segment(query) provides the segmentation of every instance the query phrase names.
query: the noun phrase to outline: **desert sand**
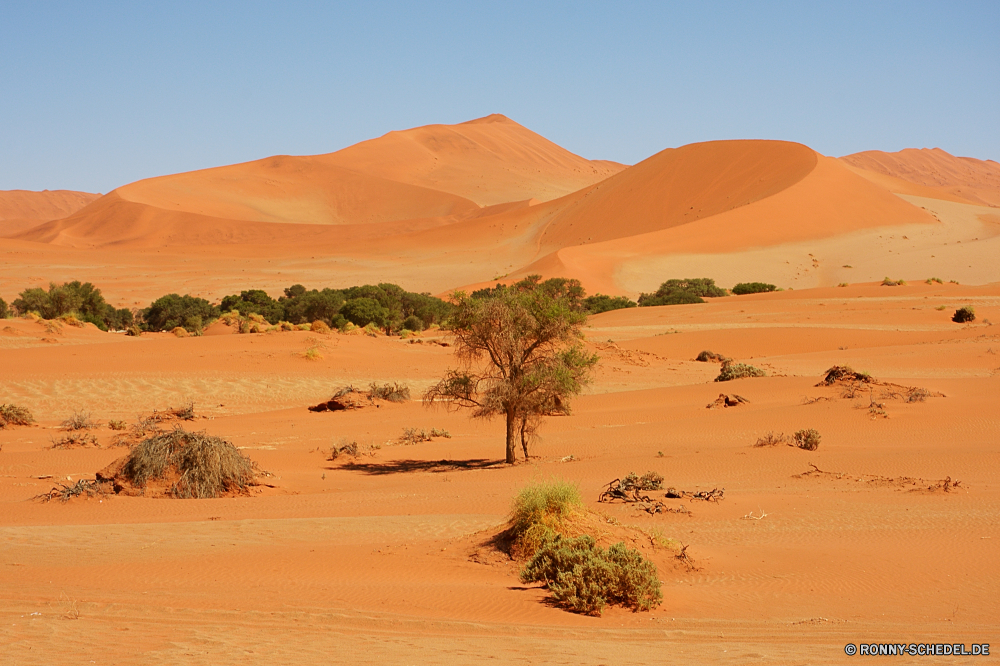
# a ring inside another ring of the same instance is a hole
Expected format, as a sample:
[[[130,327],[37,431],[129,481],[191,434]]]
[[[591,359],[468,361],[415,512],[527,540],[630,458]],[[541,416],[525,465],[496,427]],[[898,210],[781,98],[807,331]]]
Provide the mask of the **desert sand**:
[[[247,288],[316,287],[385,282],[439,294],[532,273],[579,278],[590,291],[635,296],[672,277],[711,276],[724,286],[755,280],[774,282],[784,291],[711,299],[705,304],[625,309],[592,316],[584,329],[588,348],[601,357],[594,381],[573,404],[573,415],[547,419],[529,462],[503,465],[503,425],[421,405],[419,394],[457,363],[446,332],[424,333],[419,344],[396,337],[292,332],[238,335],[220,323],[199,338],[150,333],[137,337],[22,319],[0,320],[0,401],[29,407],[39,424],[0,429],[0,644],[9,663],[473,663],[827,663],[841,660],[846,642],[997,643],[1000,428],[1000,213],[991,163],[931,155],[969,169],[931,180],[921,151],[835,159],[788,141],[718,141],[665,150],[632,167],[578,157],[500,115],[469,123],[398,131],[329,155],[277,158],[132,183],[41,223],[0,236],[0,296],[10,302],[21,289],[71,279],[92,280],[115,306],[140,307],[168,292],[216,298]],[[504,524],[514,494],[531,481],[552,476],[579,483],[588,508],[604,517],[608,536],[627,538],[657,564],[665,601],[648,614],[609,608],[600,618],[575,614],[550,604],[543,588],[519,583],[517,565],[483,544]],[[195,428],[228,438],[271,475],[252,495],[198,501],[118,496],[45,502],[32,499],[59,484],[88,478],[124,454],[106,425],[94,431],[99,446],[52,449],[61,421],[81,409],[103,424],[187,403],[195,403]],[[632,505],[598,503],[599,492],[616,476],[657,470],[668,485],[693,491],[725,488],[723,501],[663,500],[688,512],[649,515]],[[414,400],[353,411],[313,413],[307,409],[343,385],[405,382]],[[826,369],[846,363],[887,383],[847,398],[842,386],[817,386]],[[720,365],[693,360],[705,348],[762,368],[769,376],[715,384]],[[822,433],[819,450],[753,446],[759,437],[806,428]],[[398,441],[404,428],[445,428],[452,436],[406,446]],[[328,461],[330,447],[343,437],[370,447],[369,455]],[[657,534],[687,546],[693,567],[642,535]],[[720,393],[741,395],[748,404],[709,410]],[[931,397],[910,403],[890,385],[926,389]],[[970,305],[978,316],[970,325],[950,321],[955,308]],[[880,286],[884,276],[907,280],[904,286]]]

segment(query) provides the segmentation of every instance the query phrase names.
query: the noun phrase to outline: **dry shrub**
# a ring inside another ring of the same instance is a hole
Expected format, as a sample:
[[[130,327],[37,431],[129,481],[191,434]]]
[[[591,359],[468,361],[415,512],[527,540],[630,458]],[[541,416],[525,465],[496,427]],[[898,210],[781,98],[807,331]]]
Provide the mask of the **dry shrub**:
[[[398,442],[404,445],[411,445],[426,441],[430,441],[436,437],[450,438],[451,436],[447,430],[434,428],[429,430],[413,428],[404,428],[404,432]]]
[[[905,401],[910,403],[917,402],[924,402],[929,397],[934,396],[931,392],[923,388],[912,388],[906,396]]]
[[[74,412],[69,418],[63,421],[60,425],[64,430],[74,431],[94,429],[99,427],[99,423],[91,420],[91,412],[80,410]]]
[[[536,481],[520,491],[514,500],[505,535],[511,544],[510,551],[514,557],[524,559],[532,557],[542,545],[556,535],[564,533],[568,521],[572,515],[582,510],[583,506],[578,485],[557,478],[547,481]]]
[[[301,354],[303,358],[312,361],[316,361],[321,360],[325,357],[320,353],[318,346],[312,346],[308,348]]]
[[[309,326],[308,330],[320,334],[327,335],[331,333],[330,327],[324,322],[320,320],[316,320]]]
[[[32,414],[28,409],[12,404],[0,404],[0,427],[8,425],[17,425],[26,426],[35,422]]]
[[[188,337],[188,331],[182,327],[178,326],[170,331],[175,337],[181,338]]]
[[[97,438],[92,434],[88,433],[72,432],[57,440],[53,438],[51,448],[56,449],[63,448],[99,447]]]
[[[793,437],[796,447],[810,451],[815,451],[819,446],[821,437],[818,431],[814,429],[803,429],[796,432]]]
[[[854,371],[850,366],[845,365],[843,366],[833,366],[826,371],[823,380],[816,386],[831,385],[840,382],[853,382],[872,383],[874,380],[871,375],[867,373]]]
[[[906,284],[904,280],[900,279],[896,280],[893,280],[886,276],[882,282],[881,281],[881,286],[903,286]]]
[[[115,431],[122,431],[126,430],[126,425],[125,421],[116,419],[112,419],[108,421],[108,429]]]
[[[719,375],[714,381],[721,382],[745,378],[760,377],[765,377],[766,373],[762,370],[752,365],[741,363],[733,363],[726,361],[723,365]]]
[[[75,315],[71,314],[61,315],[58,319],[62,322],[70,326],[78,328],[84,328],[84,322],[78,319]]]
[[[698,354],[695,360],[701,362],[720,362],[724,363],[731,360],[729,358],[717,353],[708,350],[704,350]]]
[[[215,498],[226,492],[246,492],[255,482],[254,464],[232,444],[218,437],[208,435],[203,432],[193,433],[177,428],[170,432],[157,434],[137,444],[131,451],[119,473],[120,478],[139,488],[145,488],[150,481],[165,480],[169,475],[177,477],[167,493],[178,498]]]
[[[975,321],[976,317],[974,309],[970,306],[966,306],[956,310],[952,318],[952,321],[958,323],[966,323]]]
[[[648,471],[640,477],[633,472],[631,472],[622,479],[620,486],[623,490],[630,491],[634,490],[649,491],[661,490],[664,477],[655,471]]]
[[[374,450],[382,447],[369,445],[362,446],[355,440],[350,440],[346,438],[341,438],[338,442],[333,445],[328,456],[328,461],[334,461],[343,456],[350,456],[356,458],[365,455],[375,455]]]
[[[611,545],[607,550],[597,545],[593,537],[585,535],[574,538],[556,535],[541,546],[519,575],[523,583],[544,582],[557,600],[577,612],[599,615],[607,604],[621,605],[636,611],[648,611],[662,601],[661,585],[656,567],[637,550],[628,547],[622,542]]]
[[[409,387],[403,384],[394,383],[390,384],[388,383],[380,385],[374,382],[369,385],[368,396],[372,399],[382,399],[391,402],[404,402],[410,400],[411,395]]]
[[[112,491],[112,484],[106,481],[81,479],[71,485],[62,484],[46,493],[39,495],[34,498],[46,502],[55,499],[65,502],[75,497],[85,497],[90,498],[100,496],[106,496]]]
[[[762,437],[760,437],[754,445],[756,447],[767,447],[776,446],[782,444],[792,445],[792,440],[782,433],[770,432]]]

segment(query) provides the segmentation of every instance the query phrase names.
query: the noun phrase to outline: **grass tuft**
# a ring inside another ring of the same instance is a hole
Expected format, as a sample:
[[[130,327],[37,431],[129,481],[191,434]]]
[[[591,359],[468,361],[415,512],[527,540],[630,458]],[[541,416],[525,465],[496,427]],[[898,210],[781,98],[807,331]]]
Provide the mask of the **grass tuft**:
[[[28,409],[12,404],[0,404],[0,427],[7,425],[18,425],[25,426],[34,423],[34,417]]]
[[[752,365],[741,363],[724,362],[720,373],[714,381],[719,382],[729,381],[744,378],[761,377],[765,377],[766,373],[762,370]]]

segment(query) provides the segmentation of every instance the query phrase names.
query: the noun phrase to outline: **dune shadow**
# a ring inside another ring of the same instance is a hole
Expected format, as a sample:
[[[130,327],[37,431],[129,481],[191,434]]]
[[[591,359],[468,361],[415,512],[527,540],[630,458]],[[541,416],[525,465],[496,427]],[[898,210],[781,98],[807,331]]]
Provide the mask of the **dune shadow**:
[[[417,472],[427,472],[436,473],[467,470],[497,468],[507,465],[503,460],[476,459],[431,461],[425,460],[404,459],[377,463],[373,462],[350,462],[338,467],[338,469],[360,472],[371,475],[384,475]]]

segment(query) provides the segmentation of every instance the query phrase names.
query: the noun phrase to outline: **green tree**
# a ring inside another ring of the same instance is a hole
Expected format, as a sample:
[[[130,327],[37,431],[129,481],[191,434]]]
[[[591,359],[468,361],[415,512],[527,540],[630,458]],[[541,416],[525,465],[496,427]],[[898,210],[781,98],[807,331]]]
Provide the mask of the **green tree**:
[[[636,307],[637,303],[624,296],[620,296],[614,297],[602,294],[595,294],[595,295],[584,298],[582,302],[583,307],[591,314],[597,314],[613,310]]]
[[[759,282],[752,282],[748,283],[737,283],[732,289],[732,293],[735,295],[741,295],[771,292],[777,291],[777,286],[772,284]]]
[[[187,295],[169,294],[154,301],[142,314],[148,330],[155,331],[170,330],[177,327],[183,327],[191,332],[200,332],[202,323],[219,317],[219,310],[204,299]]]
[[[272,298],[263,290],[256,289],[243,291],[238,296],[234,295],[227,296],[222,299],[220,306],[221,311],[226,312],[235,310],[245,317],[252,313],[260,315],[271,324],[275,324],[282,320],[284,313],[284,308],[282,304]]]
[[[9,313],[8,304],[0,297],[0,319],[8,318]]]
[[[568,293],[552,295],[535,282],[515,288],[497,289],[488,298],[471,298],[460,292],[453,296],[456,306],[450,325],[456,338],[456,353],[464,368],[450,371],[424,394],[425,405],[444,403],[449,407],[471,409],[473,418],[504,417],[506,426],[506,463],[515,463],[518,436],[527,455],[527,435],[544,415],[569,412],[568,398],[579,393],[588,381],[590,372],[597,361],[596,355],[586,353],[580,343],[580,330],[586,319],[586,314]]]
[[[651,294],[645,293],[641,294],[638,300],[638,305],[643,307],[650,306],[703,303],[705,297],[720,297],[728,295],[726,290],[716,286],[713,279],[705,278],[688,278],[686,279],[671,279],[661,284],[657,291]]]

